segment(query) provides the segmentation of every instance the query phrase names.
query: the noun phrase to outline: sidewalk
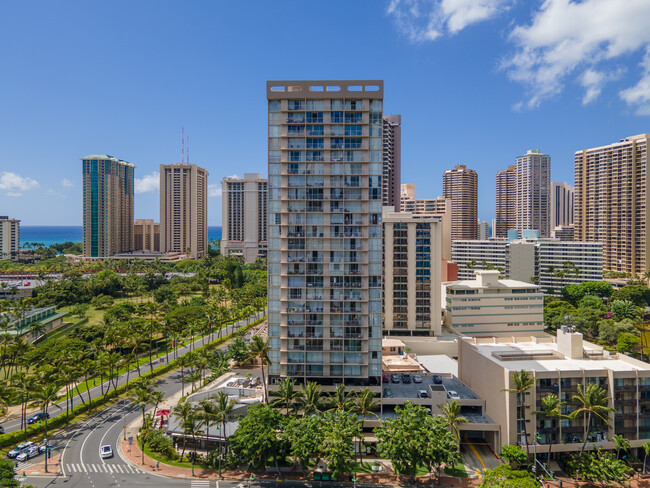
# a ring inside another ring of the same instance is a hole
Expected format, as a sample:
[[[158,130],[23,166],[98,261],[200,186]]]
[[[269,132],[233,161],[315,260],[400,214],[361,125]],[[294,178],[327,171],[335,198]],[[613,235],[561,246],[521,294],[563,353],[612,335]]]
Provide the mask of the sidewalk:
[[[48,471],[49,472],[45,473],[45,461],[44,459],[40,462],[22,470],[16,470],[16,478],[20,479],[24,472],[26,476],[36,476],[40,475],[57,476],[61,476],[60,463],[59,465],[60,458],[60,454],[58,454],[53,456],[47,460],[48,467]]]

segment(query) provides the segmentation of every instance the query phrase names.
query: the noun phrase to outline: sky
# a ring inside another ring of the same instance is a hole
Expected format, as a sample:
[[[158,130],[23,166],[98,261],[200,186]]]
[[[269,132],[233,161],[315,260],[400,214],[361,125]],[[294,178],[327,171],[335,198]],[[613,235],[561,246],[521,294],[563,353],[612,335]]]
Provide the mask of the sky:
[[[461,163],[477,171],[479,176],[479,218],[490,221],[495,215],[495,174],[531,148],[552,156],[552,180],[573,182],[574,152],[650,131],[650,0],[378,0],[120,1],[33,1],[23,2],[0,1],[0,214],[21,219],[23,225],[81,225],[81,156],[105,153],[136,164],[136,218],[158,218],[158,166],[181,161],[181,133],[184,128],[190,161],[209,170],[209,225],[221,225],[220,179],[249,172],[267,175],[266,80],[345,79],[384,79],[384,113],[402,114],[402,183],[416,183],[416,199],[441,196],[443,171]]]

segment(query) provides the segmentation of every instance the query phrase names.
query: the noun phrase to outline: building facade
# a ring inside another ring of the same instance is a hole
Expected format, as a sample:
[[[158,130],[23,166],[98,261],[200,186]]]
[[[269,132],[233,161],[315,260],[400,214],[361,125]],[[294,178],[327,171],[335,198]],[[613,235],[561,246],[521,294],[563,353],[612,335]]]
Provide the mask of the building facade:
[[[267,257],[268,199],[268,180],[257,174],[250,174],[246,173],[243,178],[227,177],[222,180],[222,229],[221,252],[224,256],[231,255],[242,256],[246,262],[253,262],[259,257]]]
[[[16,260],[19,255],[20,233],[19,227],[20,225],[20,220],[14,219],[7,216],[0,216],[0,260]]]
[[[496,181],[496,225],[493,231],[493,237],[507,237],[508,229],[516,229],[516,165],[510,165],[507,170],[501,170],[497,172]]]
[[[134,222],[134,244],[133,251],[160,252],[160,224],[151,219],[136,219]]]
[[[480,240],[487,240],[490,236],[490,234],[489,223],[485,221],[480,221],[480,219],[477,223],[477,238]]]
[[[198,259],[208,252],[207,205],[208,171],[194,164],[180,164],[160,165],[160,249],[161,253],[176,252],[184,253],[194,259]]]
[[[477,226],[478,216],[477,211],[478,177],[476,171],[469,169],[464,165],[456,165],[453,170],[446,170],[443,175],[443,197],[451,200],[451,240],[464,239],[477,239]]]
[[[554,237],[554,229],[558,227],[564,227],[573,225],[574,219],[574,187],[568,183],[562,182],[551,182],[550,222],[552,237]]]
[[[383,81],[267,81],[269,166],[268,327],[270,350],[269,382],[274,385],[280,378],[291,377],[299,382],[316,381],[326,386],[342,383],[352,386],[380,385],[382,324],[381,319],[381,251]]]
[[[528,150],[526,154],[516,158],[516,230],[539,230],[541,237],[550,237],[550,169],[551,160],[550,156],[543,154],[538,150]]]
[[[648,221],[648,184],[647,153],[650,134],[643,134],[626,138],[617,143],[575,152],[575,239],[581,241],[602,242],[604,247],[604,269],[641,275],[649,269],[647,254],[649,247],[650,234],[647,229]]]
[[[444,320],[446,326],[459,333],[470,336],[489,336],[493,337],[518,335],[537,336],[544,335],[543,293],[540,286],[525,282],[507,279],[499,279],[500,274],[499,270],[475,270],[476,279],[446,283],[444,287],[446,292]]]
[[[393,211],[392,207],[384,207],[382,216],[384,245],[383,246],[383,326],[385,335],[431,336],[440,334],[441,326],[441,301],[440,294],[442,258],[441,254],[442,232],[442,221],[440,216],[411,214]]]
[[[382,200],[383,206],[393,206],[398,212],[400,208],[401,159],[401,115],[393,114],[383,116],[383,161],[382,184]]]
[[[133,251],[134,195],[134,165],[108,155],[90,155],[82,159],[83,187],[83,251],[85,257],[109,257],[116,254]]]

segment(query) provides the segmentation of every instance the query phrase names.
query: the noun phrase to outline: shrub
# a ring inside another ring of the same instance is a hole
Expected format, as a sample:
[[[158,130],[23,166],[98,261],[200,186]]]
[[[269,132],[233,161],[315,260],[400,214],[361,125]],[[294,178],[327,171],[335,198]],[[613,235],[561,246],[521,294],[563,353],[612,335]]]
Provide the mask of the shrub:
[[[177,459],[178,455],[175,451],[172,440],[159,429],[150,429],[144,436],[144,440],[151,451],[161,454],[170,459]]]

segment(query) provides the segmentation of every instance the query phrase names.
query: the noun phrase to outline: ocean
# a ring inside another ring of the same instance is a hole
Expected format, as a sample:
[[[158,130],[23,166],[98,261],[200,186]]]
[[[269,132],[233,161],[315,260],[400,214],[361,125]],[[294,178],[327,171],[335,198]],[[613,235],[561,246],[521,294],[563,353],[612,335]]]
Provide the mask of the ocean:
[[[20,247],[25,249],[25,243],[30,242],[42,243],[46,247],[59,243],[70,242],[82,242],[82,226],[32,226],[20,225]],[[217,240],[221,239],[222,231],[222,226],[208,226],[208,240]]]

